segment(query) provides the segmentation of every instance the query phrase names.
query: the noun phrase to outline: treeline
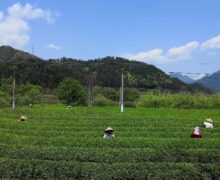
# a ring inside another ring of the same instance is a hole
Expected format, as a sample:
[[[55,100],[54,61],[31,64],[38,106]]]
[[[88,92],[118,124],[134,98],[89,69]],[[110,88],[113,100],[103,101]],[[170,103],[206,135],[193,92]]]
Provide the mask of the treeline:
[[[124,103],[125,107],[136,107],[159,108],[220,108],[220,94],[216,94],[210,95],[199,93],[175,93],[156,91],[140,91],[134,88],[124,88]],[[68,104],[87,104],[97,106],[110,106],[119,105],[119,89],[110,88],[102,87],[97,87],[86,89],[84,89],[83,85],[82,87],[78,81],[67,78],[58,86],[58,92],[59,99]],[[88,91],[88,93],[85,92]]]
[[[138,90],[140,89],[126,87],[124,90],[124,103],[125,107],[135,107],[158,108],[183,108],[187,109],[193,108],[197,109],[208,108],[220,108],[220,94],[188,93],[178,93],[164,92],[157,90]],[[79,81],[69,78],[65,78],[58,86],[55,92],[61,103],[64,103],[68,105],[101,106],[119,106],[120,92],[119,88],[103,87],[96,86],[92,87],[85,87],[81,85]],[[37,85],[26,83],[28,84],[21,84],[16,86],[16,105],[24,105],[40,103],[42,102],[43,88]],[[8,79],[0,82],[0,107],[6,107],[12,104],[12,88],[11,79]]]

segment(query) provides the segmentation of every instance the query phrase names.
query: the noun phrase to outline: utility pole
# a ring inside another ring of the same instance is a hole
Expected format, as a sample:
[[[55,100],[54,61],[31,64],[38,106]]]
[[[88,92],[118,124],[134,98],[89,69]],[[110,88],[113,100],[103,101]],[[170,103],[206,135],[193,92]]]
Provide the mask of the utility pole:
[[[89,107],[92,107],[93,102],[92,101],[93,97],[92,96],[92,82],[90,79],[89,83],[88,92],[88,103]]]
[[[93,86],[94,86],[97,74],[96,72],[92,72],[89,76],[88,79],[89,77],[88,88],[88,106],[91,107],[93,106]]]
[[[16,84],[15,75],[15,67],[12,69],[14,70],[13,77],[13,84],[12,82],[13,89],[13,93],[12,91],[13,96],[12,107],[13,111],[15,108],[15,88]]]
[[[123,98],[124,94],[124,76],[122,71],[121,80],[121,85],[120,92],[121,90],[120,95],[120,108],[121,112],[124,112],[124,101],[123,103],[124,99],[123,101],[124,97]]]

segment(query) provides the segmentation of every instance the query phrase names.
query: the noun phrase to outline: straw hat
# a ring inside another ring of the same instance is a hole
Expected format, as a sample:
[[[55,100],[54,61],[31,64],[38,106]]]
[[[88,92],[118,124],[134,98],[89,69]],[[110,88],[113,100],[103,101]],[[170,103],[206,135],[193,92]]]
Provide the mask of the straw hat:
[[[213,122],[211,118],[207,118],[206,121],[208,122],[213,123]]]
[[[25,116],[21,116],[21,118],[19,119],[26,120],[27,120],[27,117]]]
[[[21,116],[19,120],[18,118],[18,121],[21,122],[27,121],[27,117],[25,116]]]
[[[110,127],[109,126],[106,130],[105,128],[105,132],[108,131],[112,131],[114,130]]]

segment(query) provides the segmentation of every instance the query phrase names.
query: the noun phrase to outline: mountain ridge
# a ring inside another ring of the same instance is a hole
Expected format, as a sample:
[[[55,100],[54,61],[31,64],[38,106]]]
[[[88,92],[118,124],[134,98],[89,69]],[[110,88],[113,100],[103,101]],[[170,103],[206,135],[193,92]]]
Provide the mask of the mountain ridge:
[[[28,82],[40,85],[45,88],[56,88],[61,81],[66,77],[70,77],[79,80],[84,86],[88,86],[88,82],[93,81],[93,84],[97,86],[119,88],[121,81],[121,73],[124,72],[125,76],[125,86],[143,89],[154,89],[174,91],[204,91],[208,92],[209,90],[198,85],[188,85],[175,78],[171,78],[161,70],[152,65],[141,62],[128,60],[124,58],[108,56],[104,58],[100,58],[86,61],[70,58],[66,58],[43,60],[43,59],[26,52],[18,50],[8,46],[0,46],[0,66],[1,78],[8,78],[13,75],[12,68],[13,66],[16,73],[16,79],[18,83],[24,83]]]
[[[220,70],[218,71],[217,71],[214,73],[208,76],[206,76],[196,81],[196,83],[203,85],[203,86],[208,88],[214,91],[219,92],[220,92]]]
[[[35,58],[40,60],[44,60],[43,59],[29,53],[24,51],[13,48],[9,46],[0,46],[0,61],[4,61],[5,62],[10,61],[16,58],[22,57],[24,59]]]

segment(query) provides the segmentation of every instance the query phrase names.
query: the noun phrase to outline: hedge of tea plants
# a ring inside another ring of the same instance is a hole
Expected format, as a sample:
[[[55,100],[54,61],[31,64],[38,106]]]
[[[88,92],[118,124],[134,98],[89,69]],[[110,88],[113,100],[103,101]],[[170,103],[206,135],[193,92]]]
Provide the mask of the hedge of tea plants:
[[[14,111],[10,109],[0,109],[0,178],[5,179],[218,179],[220,176],[220,110],[216,109],[204,110],[184,110],[166,109],[126,108],[124,113],[120,113],[118,108],[114,107],[101,107],[97,108],[75,107],[68,109],[63,105],[43,105],[30,108],[19,108]],[[205,118],[211,118],[214,120],[214,129],[206,129],[202,128],[203,139],[193,139],[189,137],[194,126],[201,126]],[[115,139],[102,139],[103,131],[108,126],[114,128]],[[28,121],[23,123],[16,121],[22,115],[27,115]]]

